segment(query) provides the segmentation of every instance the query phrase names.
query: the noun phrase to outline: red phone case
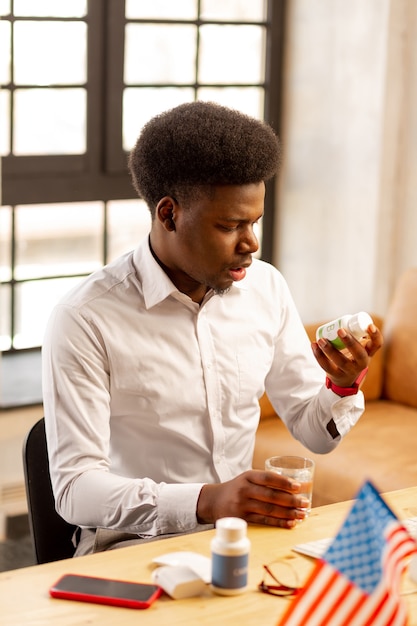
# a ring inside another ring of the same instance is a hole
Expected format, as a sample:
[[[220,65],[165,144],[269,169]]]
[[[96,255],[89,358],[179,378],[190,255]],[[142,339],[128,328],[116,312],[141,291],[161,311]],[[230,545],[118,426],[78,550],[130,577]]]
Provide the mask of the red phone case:
[[[66,574],[59,579],[49,590],[50,595],[55,598],[72,600],[138,609],[144,609],[149,608],[154,601],[162,594],[162,588],[155,584],[139,583],[128,581],[71,574]]]

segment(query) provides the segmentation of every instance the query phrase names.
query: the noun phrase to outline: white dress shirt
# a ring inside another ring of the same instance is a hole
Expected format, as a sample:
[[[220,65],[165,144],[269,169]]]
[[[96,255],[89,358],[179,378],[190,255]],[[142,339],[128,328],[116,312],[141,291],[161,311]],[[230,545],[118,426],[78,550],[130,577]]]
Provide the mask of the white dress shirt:
[[[200,306],[178,291],[151,254],[147,238],[138,248],[91,275],[65,297],[53,311],[47,328],[43,349],[44,406],[52,482],[59,513],[71,523],[84,527],[102,527],[135,533],[142,537],[197,529],[196,506],[201,487],[204,483],[223,482],[250,468],[259,416],[259,399],[266,388],[270,400],[294,436],[314,452],[326,453],[338,445],[325,428],[332,417],[341,436],[347,433],[361,415],[364,405],[362,393],[343,399],[324,387],[325,374],[314,358],[309,341],[283,277],[273,266],[255,259],[243,280],[233,284],[228,292],[219,296],[210,291]]]

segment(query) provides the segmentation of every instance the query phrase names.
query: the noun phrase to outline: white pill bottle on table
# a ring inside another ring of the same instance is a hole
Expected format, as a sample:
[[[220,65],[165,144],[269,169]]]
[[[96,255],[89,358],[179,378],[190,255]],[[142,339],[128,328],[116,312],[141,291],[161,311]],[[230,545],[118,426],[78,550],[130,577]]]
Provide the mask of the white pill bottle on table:
[[[247,524],[245,520],[233,517],[228,517],[217,520],[216,525],[216,534],[211,542],[212,564],[212,590],[221,595],[235,595],[243,592],[247,589],[248,569],[250,546],[250,541],[247,537]]]

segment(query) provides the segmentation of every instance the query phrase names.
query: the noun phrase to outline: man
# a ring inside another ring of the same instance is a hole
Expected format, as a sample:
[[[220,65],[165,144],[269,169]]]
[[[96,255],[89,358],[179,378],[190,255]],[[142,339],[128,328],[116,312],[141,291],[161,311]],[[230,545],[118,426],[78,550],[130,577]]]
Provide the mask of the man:
[[[370,338],[365,348],[346,331],[340,331],[352,357],[348,358],[324,340],[310,345],[284,279],[274,267],[251,257],[259,249],[255,230],[264,210],[265,181],[274,177],[279,165],[279,141],[270,126],[214,103],[196,102],[182,105],[153,118],[144,128],[130,157],[130,170],[137,193],[146,200],[152,215],[151,234],[133,251],[91,275],[63,299],[51,316],[43,348],[44,403],[52,481],[58,510],[64,518],[82,529],[77,555],[163,535],[197,531],[225,516],[239,516],[250,522],[290,528],[304,516],[305,501],[296,482],[273,473],[250,469],[261,398],[264,390],[294,436],[315,452],[325,453],[333,449],[356,422],[363,411],[363,393],[344,397],[383,341],[378,328],[369,327]],[[325,371],[338,390],[338,394],[325,386]]]

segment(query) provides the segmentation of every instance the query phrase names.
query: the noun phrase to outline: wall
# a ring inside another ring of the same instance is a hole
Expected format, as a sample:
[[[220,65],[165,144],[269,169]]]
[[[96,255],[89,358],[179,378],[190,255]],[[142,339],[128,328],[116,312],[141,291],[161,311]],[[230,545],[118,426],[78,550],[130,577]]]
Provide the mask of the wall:
[[[277,191],[276,248],[274,263],[285,274],[304,322],[310,322],[361,310],[384,314],[396,279],[404,268],[417,264],[417,233],[416,190],[413,178],[417,163],[417,3],[412,0],[292,0],[288,4],[288,32],[286,45],[284,102],[283,165]]]
[[[417,164],[417,3],[413,0],[390,0],[391,7],[387,47],[387,61],[385,91],[385,110],[381,125],[382,145],[379,203],[378,237],[379,247],[375,299],[378,307],[383,308],[398,275],[406,268],[417,265],[417,188],[416,184]]]

